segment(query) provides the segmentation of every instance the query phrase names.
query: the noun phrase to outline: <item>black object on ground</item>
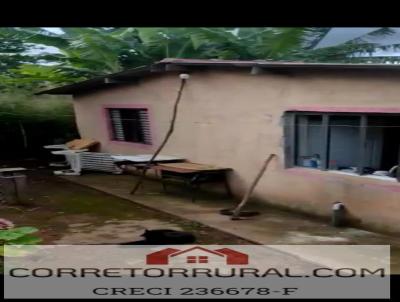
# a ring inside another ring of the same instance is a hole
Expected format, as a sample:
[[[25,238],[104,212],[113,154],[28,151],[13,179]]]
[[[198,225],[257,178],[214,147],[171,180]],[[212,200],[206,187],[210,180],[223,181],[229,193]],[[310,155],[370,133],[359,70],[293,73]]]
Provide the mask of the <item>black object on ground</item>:
[[[145,240],[141,240],[137,241],[122,243],[119,245],[159,245],[182,244],[190,244],[196,242],[196,237],[192,234],[188,232],[179,231],[167,229],[159,229],[155,230],[146,230],[141,236],[145,238]]]
[[[251,217],[261,214],[257,211],[241,211],[239,215],[239,217]],[[220,209],[220,214],[230,216],[234,215],[233,214],[234,209],[222,209],[221,211]]]

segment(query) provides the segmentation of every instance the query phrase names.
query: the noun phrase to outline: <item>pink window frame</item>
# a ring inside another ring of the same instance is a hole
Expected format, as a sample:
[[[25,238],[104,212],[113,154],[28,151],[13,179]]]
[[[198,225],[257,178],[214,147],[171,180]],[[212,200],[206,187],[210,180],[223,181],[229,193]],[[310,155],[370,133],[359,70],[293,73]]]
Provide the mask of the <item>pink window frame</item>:
[[[118,144],[134,146],[140,148],[147,149],[151,149],[154,143],[153,118],[153,114],[151,106],[143,104],[107,104],[103,106],[103,116],[105,120],[105,124],[107,128],[106,130],[108,135],[109,142],[114,144]],[[146,144],[134,142],[124,141],[117,141],[113,139],[113,132],[111,120],[110,121],[108,110],[110,109],[146,109],[148,113],[150,128],[151,144]]]

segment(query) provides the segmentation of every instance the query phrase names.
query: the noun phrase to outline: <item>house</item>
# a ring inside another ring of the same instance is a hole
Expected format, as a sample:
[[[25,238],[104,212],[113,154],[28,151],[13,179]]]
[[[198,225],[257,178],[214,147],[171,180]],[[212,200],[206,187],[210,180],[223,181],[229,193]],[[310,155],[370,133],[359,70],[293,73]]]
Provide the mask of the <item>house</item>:
[[[146,260],[146,264],[156,265],[179,264],[200,264],[217,263],[231,265],[239,265],[248,264],[248,255],[229,248],[224,248],[212,250],[197,246],[183,250],[180,250],[172,248],[167,248],[147,255]]]
[[[334,201],[343,202],[353,222],[359,225],[387,231],[400,231],[400,184],[396,178],[396,166],[399,162],[400,112],[400,66],[383,64],[354,64],[178,59],[165,59],[150,66],[133,69],[45,91],[40,93],[73,95],[76,120],[81,136],[95,139],[101,142],[101,151],[123,154],[141,154],[154,152],[168,129],[173,105],[180,82],[179,73],[187,73],[191,75],[184,89],[174,133],[162,154],[181,156],[191,161],[233,168],[229,180],[234,194],[240,198],[269,154],[274,153],[279,157],[260,181],[254,193],[258,200],[310,214],[330,217]]]

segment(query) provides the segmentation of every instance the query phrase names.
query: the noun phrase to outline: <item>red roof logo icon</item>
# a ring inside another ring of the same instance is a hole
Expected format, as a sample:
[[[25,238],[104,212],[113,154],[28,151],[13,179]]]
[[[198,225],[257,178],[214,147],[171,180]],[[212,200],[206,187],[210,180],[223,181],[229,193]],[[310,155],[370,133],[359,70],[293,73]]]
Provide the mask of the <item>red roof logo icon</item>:
[[[166,248],[156,252],[151,253],[146,256],[146,264],[153,265],[168,265],[173,258],[176,257],[184,256],[184,254],[190,254],[186,256],[186,263],[209,263],[209,261],[218,257],[225,260],[226,265],[248,265],[248,255],[244,253],[228,248],[224,248],[212,250],[197,246],[190,248],[185,250],[181,250],[173,248]],[[193,251],[199,252],[194,254]]]

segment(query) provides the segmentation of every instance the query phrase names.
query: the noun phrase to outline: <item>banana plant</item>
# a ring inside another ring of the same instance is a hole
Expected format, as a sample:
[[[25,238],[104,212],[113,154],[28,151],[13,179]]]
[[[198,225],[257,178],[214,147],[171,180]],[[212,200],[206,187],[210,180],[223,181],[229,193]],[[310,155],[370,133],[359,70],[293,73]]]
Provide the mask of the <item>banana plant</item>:
[[[120,71],[126,69],[150,64],[165,57],[186,58],[254,60],[299,60],[307,62],[358,62],[372,59],[360,58],[353,55],[362,52],[374,52],[379,46],[360,39],[331,47],[314,49],[315,45],[329,32],[330,28],[299,27],[295,28],[265,27],[243,28],[228,27],[168,28],[164,27],[144,28],[127,27],[115,28],[92,27],[84,28],[60,28],[59,32],[53,32],[43,28],[35,27],[26,28],[16,27],[0,28],[0,69],[1,73],[0,90],[17,90],[25,87],[26,90],[32,90],[69,83],[96,76]],[[374,35],[388,35],[388,30],[377,30]],[[46,52],[47,47],[52,47],[58,51],[54,53]]]

